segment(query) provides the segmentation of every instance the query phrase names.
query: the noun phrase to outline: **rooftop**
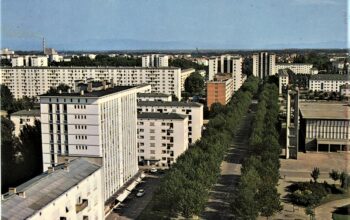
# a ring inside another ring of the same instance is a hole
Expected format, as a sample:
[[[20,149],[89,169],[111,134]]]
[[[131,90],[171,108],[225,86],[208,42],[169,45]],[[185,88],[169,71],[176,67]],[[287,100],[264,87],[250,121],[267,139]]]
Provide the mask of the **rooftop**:
[[[186,115],[182,115],[174,113],[162,113],[146,112],[142,112],[144,113],[139,113],[137,117],[140,119],[178,119],[182,120],[186,118],[187,117]]]
[[[350,106],[345,103],[337,102],[301,102],[299,106],[302,117],[306,119],[322,119],[341,120],[350,120]]]
[[[1,209],[2,207],[1,219],[26,219],[66,192],[102,167],[82,158],[71,161],[68,165],[68,170],[64,170],[62,166],[51,173],[46,172],[21,185],[16,188],[17,192],[25,192],[25,196],[24,198],[16,194],[11,194],[2,201]]]
[[[318,74],[314,75],[311,75],[310,80],[350,80],[350,75],[333,74]]]
[[[141,101],[136,104],[139,106],[162,106],[179,107],[201,107],[202,105],[202,104],[194,102],[180,102],[174,101],[170,102],[154,101]]]
[[[14,67],[1,67],[1,69],[172,69],[170,70],[181,69],[178,67],[139,67],[141,66],[129,67],[131,66],[124,67],[118,66],[120,67],[110,66],[49,66],[43,67],[25,66],[18,66]]]
[[[113,86],[115,87],[104,89],[106,90],[101,90],[89,92],[85,91],[84,92],[83,94],[76,92],[66,92],[58,93],[60,92],[48,93],[40,95],[42,97],[52,96],[56,97],[72,97],[76,96],[83,97],[100,97],[105,96],[110,94],[119,92],[134,88],[136,88],[136,86]]]
[[[314,64],[306,63],[276,63],[276,65],[280,65],[293,66],[293,65],[296,66],[302,66],[306,65],[310,66],[311,65],[312,66]]]
[[[167,97],[171,96],[170,94],[158,93],[138,93],[137,96],[140,97]]]
[[[279,76],[289,76],[288,71],[285,69],[280,69],[278,72]]]
[[[22,110],[12,113],[11,116],[35,116],[39,117],[41,113],[40,114],[40,109],[30,109],[28,110]]]

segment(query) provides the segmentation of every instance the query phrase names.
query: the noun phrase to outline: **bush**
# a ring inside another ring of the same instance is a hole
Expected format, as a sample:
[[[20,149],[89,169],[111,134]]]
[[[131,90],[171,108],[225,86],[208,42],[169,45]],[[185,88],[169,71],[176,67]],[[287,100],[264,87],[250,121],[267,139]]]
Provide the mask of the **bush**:
[[[295,204],[307,207],[308,206],[313,206],[319,204],[324,197],[327,196],[328,192],[332,192],[334,189],[333,187],[326,183],[320,183],[300,182],[296,182],[298,183],[294,183],[287,188],[291,192],[287,195],[292,203]]]

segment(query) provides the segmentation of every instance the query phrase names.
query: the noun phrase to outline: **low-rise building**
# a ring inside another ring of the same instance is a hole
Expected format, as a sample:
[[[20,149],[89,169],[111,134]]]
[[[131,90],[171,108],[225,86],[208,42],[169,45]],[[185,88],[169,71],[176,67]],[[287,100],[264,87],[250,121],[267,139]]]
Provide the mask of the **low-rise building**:
[[[172,96],[168,94],[158,93],[138,93],[137,96],[137,101],[162,101],[166,102],[168,101],[172,101]]]
[[[275,72],[278,73],[279,73],[279,69],[280,70],[288,69],[292,71],[296,74],[312,74],[315,72],[313,71],[312,70],[313,66],[312,64],[296,63],[277,63],[275,66]]]
[[[299,148],[304,148],[305,151],[324,151],[328,152],[335,151],[350,151],[350,107],[348,104],[339,102],[305,102],[299,104],[300,114],[300,140],[303,140],[299,144]]]
[[[310,77],[309,84],[309,90],[315,91],[334,92],[340,92],[340,86],[341,86],[345,84],[350,84],[350,79],[349,75],[331,74],[316,74],[318,75],[313,75]]]
[[[10,188],[9,193],[3,195],[1,207],[1,218],[9,220],[26,219],[36,220],[47,219],[71,220],[90,219],[104,219],[104,205],[103,196],[102,173],[101,165],[97,163],[92,162],[87,159],[81,158],[72,161],[67,164],[63,164],[49,169],[48,171],[34,178],[15,188]]]
[[[14,124],[14,128],[15,126],[14,132],[15,136],[19,136],[20,133],[24,126],[27,125],[33,126],[35,125],[35,121],[38,120],[40,121],[40,109],[30,109],[26,110],[23,110],[12,113],[10,117],[11,120]]]
[[[233,80],[230,75],[216,75],[216,76],[215,80],[207,82],[207,105],[209,109],[213,103],[219,103],[223,105],[226,105],[230,100],[234,92],[234,84]]]
[[[190,145],[194,143],[201,138],[202,129],[203,125],[203,105],[199,103],[193,102],[174,102],[176,101],[168,102],[163,102],[141,101],[137,103],[138,113],[147,112],[170,113],[176,113],[182,115],[188,115],[188,137],[189,135],[188,141]]]
[[[144,112],[138,114],[138,157],[139,163],[150,165],[154,165],[162,167],[168,167],[175,162],[178,157],[188,149],[188,116],[174,113],[164,113]]]

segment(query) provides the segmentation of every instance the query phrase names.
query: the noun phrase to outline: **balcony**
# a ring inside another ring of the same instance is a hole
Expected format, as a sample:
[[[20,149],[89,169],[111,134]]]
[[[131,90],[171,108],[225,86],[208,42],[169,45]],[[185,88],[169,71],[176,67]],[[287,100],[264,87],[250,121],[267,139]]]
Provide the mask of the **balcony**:
[[[88,200],[87,199],[83,199],[81,203],[76,204],[76,213],[78,213],[85,209],[88,205]]]

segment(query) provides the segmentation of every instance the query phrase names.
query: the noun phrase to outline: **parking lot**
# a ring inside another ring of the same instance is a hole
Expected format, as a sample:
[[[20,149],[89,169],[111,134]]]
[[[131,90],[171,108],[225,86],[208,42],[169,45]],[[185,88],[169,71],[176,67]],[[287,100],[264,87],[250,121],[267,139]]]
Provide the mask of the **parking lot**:
[[[157,173],[153,174],[146,174],[146,176],[141,183],[136,186],[136,187],[124,201],[113,211],[107,216],[106,220],[117,220],[136,219],[151,200],[154,192],[159,184],[161,178],[164,174]],[[139,197],[136,196],[137,192],[142,188],[145,192],[143,196]]]

